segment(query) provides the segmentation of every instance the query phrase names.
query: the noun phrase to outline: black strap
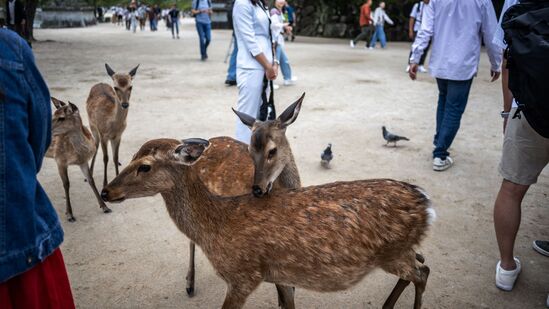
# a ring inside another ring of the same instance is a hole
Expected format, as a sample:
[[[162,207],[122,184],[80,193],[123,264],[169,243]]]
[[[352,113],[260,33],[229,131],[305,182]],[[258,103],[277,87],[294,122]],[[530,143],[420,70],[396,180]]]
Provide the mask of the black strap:
[[[258,119],[260,121],[272,120],[276,119],[276,112],[274,102],[274,92],[273,81],[267,79],[266,74],[263,79],[262,102],[259,112]],[[265,7],[262,1],[258,1],[260,6],[268,16],[269,24],[269,35],[271,44],[273,44],[273,38],[271,28],[271,21],[269,13]],[[270,85],[270,92],[269,99],[267,99],[266,91]],[[271,52],[274,60],[275,55],[273,47],[271,48]]]

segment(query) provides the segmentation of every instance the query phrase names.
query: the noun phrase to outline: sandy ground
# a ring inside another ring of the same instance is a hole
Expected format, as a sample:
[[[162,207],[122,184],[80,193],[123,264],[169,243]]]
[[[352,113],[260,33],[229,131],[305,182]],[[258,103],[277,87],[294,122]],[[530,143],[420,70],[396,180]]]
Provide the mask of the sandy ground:
[[[410,81],[404,71],[408,50],[407,43],[390,43],[386,50],[348,49],[348,41],[305,38],[299,38],[286,47],[300,84],[293,87],[282,87],[276,94],[278,109],[284,108],[306,90],[307,96],[299,118],[288,132],[304,184],[311,185],[334,181],[386,177],[412,182],[426,188],[434,201],[439,218],[421,249],[432,270],[424,300],[425,308],[542,308],[549,291],[549,259],[531,250],[531,242],[538,238],[549,239],[549,174],[547,168],[525,199],[522,226],[517,239],[516,254],[522,261],[524,270],[514,291],[510,293],[499,292],[494,285],[494,270],[498,255],[492,223],[492,205],[501,180],[497,173],[502,141],[500,83],[489,83],[489,67],[486,55],[482,56],[479,74],[474,83],[460,132],[451,150],[456,162],[453,168],[441,174],[431,171],[431,154],[437,93],[434,79],[422,74],[417,82]],[[92,84],[110,81],[103,67],[106,61],[116,70],[129,70],[137,64],[142,64],[135,79],[128,122],[121,149],[121,163],[126,164],[145,141],[160,137],[210,137],[233,134],[235,118],[230,109],[237,101],[237,89],[224,87],[226,67],[223,60],[230,38],[229,31],[214,31],[209,62],[199,62],[197,35],[191,22],[183,24],[181,40],[172,40],[163,25],[158,33],[145,32],[131,33],[110,24],[85,29],[37,30],[36,58],[53,96],[75,102],[85,114],[85,101]],[[107,215],[100,212],[95,199],[77,167],[71,169],[73,207],[77,222],[69,223],[64,220],[65,194],[54,161],[47,160],[39,177],[62,219],[66,237],[62,247],[78,308],[218,308],[224,299],[225,285],[199,250],[197,254],[197,295],[189,299],[185,292],[185,277],[188,260],[187,238],[177,230],[168,216],[160,197],[132,200],[112,206],[113,213]],[[299,308],[379,308],[398,279],[381,271],[375,271],[353,289],[338,293],[322,294],[298,289],[296,301]],[[246,308],[276,308],[275,291],[273,285],[263,284],[249,297]],[[411,141],[395,149],[384,147],[380,127],[386,124],[390,130],[410,137]],[[331,171],[319,168],[319,154],[329,141],[334,144],[335,159]],[[398,308],[410,308],[413,302],[412,288],[408,288],[398,304]],[[100,167],[96,171],[97,182],[101,184],[102,174]]]

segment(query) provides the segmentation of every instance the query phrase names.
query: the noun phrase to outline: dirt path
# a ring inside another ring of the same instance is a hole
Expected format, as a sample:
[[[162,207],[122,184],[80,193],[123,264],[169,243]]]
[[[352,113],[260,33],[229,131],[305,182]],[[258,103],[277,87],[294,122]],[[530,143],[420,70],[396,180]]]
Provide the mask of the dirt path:
[[[522,226],[517,241],[516,252],[525,267],[514,292],[508,293],[498,292],[493,282],[497,251],[492,223],[492,206],[500,181],[497,170],[502,141],[500,112],[501,108],[500,84],[489,83],[489,68],[486,55],[482,55],[480,72],[474,83],[461,130],[451,150],[456,166],[443,174],[431,171],[431,152],[437,94],[435,81],[427,75],[421,75],[418,81],[412,83],[404,72],[409,44],[391,42],[387,50],[348,49],[347,41],[299,38],[286,47],[299,83],[296,87],[281,87],[276,94],[278,109],[283,109],[303,92],[307,91],[307,97],[298,120],[288,131],[304,184],[309,185],[341,180],[387,177],[412,182],[425,188],[434,200],[439,218],[421,249],[432,271],[424,301],[426,308],[542,308],[549,291],[549,260],[531,250],[531,242],[538,238],[549,239],[549,172],[547,168],[525,199]],[[233,134],[235,118],[230,109],[236,102],[238,89],[224,87],[226,68],[223,59],[229,43],[230,31],[214,31],[209,62],[199,62],[197,35],[193,24],[183,23],[181,40],[173,40],[162,25],[157,33],[145,32],[134,35],[110,24],[84,29],[36,30],[36,38],[45,41],[35,45],[36,58],[53,96],[75,102],[85,114],[85,101],[92,84],[109,81],[103,65],[106,61],[116,70],[128,70],[141,63],[134,85],[127,129],[122,141],[121,162],[126,165],[140,146],[149,139],[161,137],[209,137]],[[218,308],[223,300],[226,287],[199,250],[197,257],[197,295],[190,300],[185,293],[185,276],[188,258],[188,239],[178,231],[168,216],[160,197],[135,200],[112,206],[113,213],[106,215],[101,213],[92,193],[76,167],[70,171],[74,213],[78,221],[74,223],[63,222],[66,235],[63,249],[75,297],[79,308]],[[379,308],[396,282],[395,277],[377,270],[352,290],[339,293],[325,294],[297,290],[298,308]],[[63,219],[64,194],[54,161],[47,160],[39,178]],[[246,308],[276,308],[275,288],[264,283],[248,300]],[[383,125],[412,139],[396,149],[384,147],[380,129]],[[333,142],[335,156],[332,169],[327,171],[319,168],[319,154],[328,142]],[[408,288],[399,303],[398,308],[411,308],[413,289]],[[96,168],[96,179],[102,179],[101,168]]]

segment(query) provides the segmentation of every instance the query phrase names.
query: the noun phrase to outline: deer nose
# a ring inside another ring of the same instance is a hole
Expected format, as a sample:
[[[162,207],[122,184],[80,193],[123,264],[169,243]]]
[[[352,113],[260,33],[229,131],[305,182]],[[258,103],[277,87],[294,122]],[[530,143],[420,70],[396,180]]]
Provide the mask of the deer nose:
[[[125,109],[127,109],[129,107],[129,103],[125,102],[126,103],[122,103],[121,106]]]
[[[256,197],[261,197],[263,195],[263,191],[262,190],[258,185],[254,185],[252,188],[253,195]]]
[[[107,189],[103,189],[101,193],[101,197],[103,201],[108,202],[109,193],[108,193]]]

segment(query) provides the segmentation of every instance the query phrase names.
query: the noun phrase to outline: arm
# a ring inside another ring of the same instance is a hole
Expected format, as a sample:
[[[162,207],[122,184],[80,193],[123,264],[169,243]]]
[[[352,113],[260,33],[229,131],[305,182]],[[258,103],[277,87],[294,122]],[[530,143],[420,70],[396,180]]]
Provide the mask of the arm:
[[[421,28],[418,32],[414,42],[412,46],[412,55],[410,59],[411,67],[409,73],[411,79],[415,81],[419,61],[424,51],[427,46],[433,35],[434,25],[434,13],[433,4],[431,1],[429,4],[424,6],[424,10],[422,18]]]
[[[394,23],[389,17],[386,13],[387,12],[383,11],[383,17],[385,21],[391,25],[394,25]]]
[[[501,62],[503,53],[501,48],[493,42],[495,30],[499,27],[498,24],[493,6],[491,1],[487,1],[483,8],[481,26],[481,33],[486,46],[491,65],[491,70],[492,82],[499,78]]]
[[[202,12],[199,10],[194,8],[198,8],[198,1],[200,0],[194,0],[192,1],[191,12],[194,15],[199,14]]]
[[[415,19],[414,17],[410,17],[409,22],[409,38],[412,39],[413,39],[414,33],[413,29],[415,23]]]

